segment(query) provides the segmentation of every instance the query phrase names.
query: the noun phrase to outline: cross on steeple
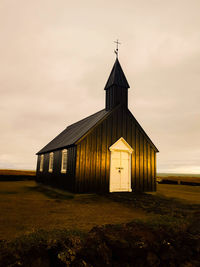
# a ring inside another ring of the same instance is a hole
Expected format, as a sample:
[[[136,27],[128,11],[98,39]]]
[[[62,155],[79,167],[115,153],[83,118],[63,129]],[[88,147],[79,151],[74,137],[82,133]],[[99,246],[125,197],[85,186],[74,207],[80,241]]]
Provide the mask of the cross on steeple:
[[[116,43],[116,50],[113,51],[115,52],[117,59],[118,57],[118,45],[122,43],[119,43],[118,38],[116,42],[115,40],[114,43]]]

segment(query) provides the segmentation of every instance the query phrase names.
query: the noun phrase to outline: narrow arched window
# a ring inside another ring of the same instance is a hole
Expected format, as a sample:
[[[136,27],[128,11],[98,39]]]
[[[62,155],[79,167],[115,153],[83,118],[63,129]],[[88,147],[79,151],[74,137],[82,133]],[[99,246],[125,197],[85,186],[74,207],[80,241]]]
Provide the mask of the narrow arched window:
[[[44,154],[40,155],[40,172],[44,171],[43,170],[44,159],[44,155],[42,155]]]
[[[52,151],[49,155],[49,172],[53,172],[53,156],[54,156]]]
[[[61,169],[61,173],[66,173],[67,171],[67,157],[68,153],[67,149],[63,149],[65,150],[62,150],[62,154]]]

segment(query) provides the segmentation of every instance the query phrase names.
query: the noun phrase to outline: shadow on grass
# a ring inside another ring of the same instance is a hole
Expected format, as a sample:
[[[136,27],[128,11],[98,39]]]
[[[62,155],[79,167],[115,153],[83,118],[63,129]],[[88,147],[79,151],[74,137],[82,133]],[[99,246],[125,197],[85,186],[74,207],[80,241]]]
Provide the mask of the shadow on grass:
[[[34,180],[35,178],[35,176],[29,175],[0,175],[0,181],[4,182],[19,181],[25,181]]]
[[[74,197],[75,196],[71,193],[67,192],[60,192],[55,189],[56,190],[43,186],[38,185],[36,186],[27,186],[25,187],[27,192],[37,192],[41,193],[47,197],[52,199],[61,200],[73,199]]]
[[[14,191],[0,191],[0,195],[5,195],[18,194],[18,192]]]
[[[116,193],[112,194],[108,194],[107,197],[113,200],[124,204],[134,208],[141,208],[147,212],[150,213],[158,214],[163,215],[169,215],[174,217],[181,218],[189,216],[189,217],[194,215],[194,214],[200,210],[200,205],[198,204],[190,204],[184,203],[178,199],[174,198],[169,198],[162,196],[157,196],[149,194],[143,193]]]

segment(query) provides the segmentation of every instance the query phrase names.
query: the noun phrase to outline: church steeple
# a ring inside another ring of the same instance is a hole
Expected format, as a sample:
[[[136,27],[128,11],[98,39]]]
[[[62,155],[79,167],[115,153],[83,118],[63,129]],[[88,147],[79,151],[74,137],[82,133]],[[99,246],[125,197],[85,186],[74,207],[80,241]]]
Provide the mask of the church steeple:
[[[119,62],[118,58],[117,57],[113,67],[107,82],[105,86],[104,90],[106,90],[106,110],[110,110],[119,104],[123,104],[127,106],[128,106],[128,91],[129,85],[123,71]]]

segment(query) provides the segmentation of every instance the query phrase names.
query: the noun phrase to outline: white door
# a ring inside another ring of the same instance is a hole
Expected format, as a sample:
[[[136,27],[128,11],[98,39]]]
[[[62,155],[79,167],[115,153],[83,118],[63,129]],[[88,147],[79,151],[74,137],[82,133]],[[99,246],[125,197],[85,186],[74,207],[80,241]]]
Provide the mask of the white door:
[[[130,184],[130,159],[129,155],[131,155],[127,152],[121,151],[112,151],[111,154],[111,164],[110,183],[110,191],[113,192],[127,191],[131,191]]]
[[[112,151],[114,152],[111,152],[111,164],[110,181],[110,188],[112,192],[118,190],[120,190],[121,186],[121,167],[122,169],[121,162],[121,152],[116,151]]]
[[[110,161],[111,159],[110,166],[110,192],[116,192],[125,191],[130,192],[132,191],[131,186],[131,154],[133,150],[131,146],[125,141],[123,137],[122,137],[109,148],[111,152],[111,156]]]
[[[131,155],[127,152],[120,152],[120,163],[121,167],[120,171],[121,177],[121,190],[124,191],[128,191],[130,186],[129,184],[130,176],[129,178],[130,170],[130,162],[129,155]]]

